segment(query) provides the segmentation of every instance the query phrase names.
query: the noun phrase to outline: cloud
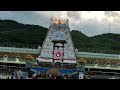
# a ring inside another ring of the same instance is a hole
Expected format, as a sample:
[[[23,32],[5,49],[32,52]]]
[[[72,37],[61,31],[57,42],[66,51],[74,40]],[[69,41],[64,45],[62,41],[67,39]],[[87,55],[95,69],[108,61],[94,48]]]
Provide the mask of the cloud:
[[[36,13],[29,11],[3,11],[1,12],[0,13],[0,18],[3,19],[9,19],[17,21],[21,23],[28,24],[32,24],[39,25],[47,27],[49,26],[49,23],[47,23],[51,21],[50,20],[49,18],[42,15],[40,15]]]
[[[0,19],[9,19],[17,21],[21,23],[28,24],[33,24],[43,26],[48,28],[49,27],[51,18],[58,18],[69,19],[70,29],[73,30],[77,30],[81,31],[85,34],[89,36],[93,36],[96,35],[110,32],[109,30],[111,30],[112,33],[120,33],[120,12],[118,11],[0,11]],[[110,24],[110,29],[109,28],[109,22]],[[110,20],[112,21],[109,21]]]
[[[109,28],[107,24],[109,23],[106,23],[106,20],[102,20],[102,23],[96,20],[92,19],[89,19],[85,21],[80,21],[82,22],[77,25],[72,25],[74,26],[70,28],[73,28],[71,29],[76,28],[76,30],[78,30],[82,32],[88,36],[92,36],[101,34],[106,33],[110,32],[109,31]]]
[[[112,19],[111,22],[118,23],[120,23],[120,12],[112,11],[108,11],[104,12],[105,15],[106,16],[110,19],[111,18]]]
[[[72,12],[67,12],[67,17],[70,18],[71,18],[75,20],[80,20],[81,18],[81,12],[77,11],[78,12],[74,11],[70,11]]]
[[[107,17],[111,16],[114,17],[118,17],[119,15],[119,13],[118,12],[110,11],[105,11],[104,13]]]
[[[52,18],[67,18],[66,13],[68,12],[66,11],[34,11],[34,13],[36,13],[45,17]]]

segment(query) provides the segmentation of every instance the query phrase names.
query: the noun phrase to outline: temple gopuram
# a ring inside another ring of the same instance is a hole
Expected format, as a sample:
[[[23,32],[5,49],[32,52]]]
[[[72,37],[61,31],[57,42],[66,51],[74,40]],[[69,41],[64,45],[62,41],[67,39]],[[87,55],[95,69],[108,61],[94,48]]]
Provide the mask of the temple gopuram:
[[[51,19],[51,21],[50,25],[49,30],[45,39],[42,46],[41,50],[40,55],[37,59],[39,63],[39,66],[42,66],[42,64],[46,64],[47,67],[52,66],[56,68],[61,68],[76,69],[76,59],[74,51],[74,46],[72,40],[71,33],[70,35],[69,20],[67,19],[64,20],[60,19]]]

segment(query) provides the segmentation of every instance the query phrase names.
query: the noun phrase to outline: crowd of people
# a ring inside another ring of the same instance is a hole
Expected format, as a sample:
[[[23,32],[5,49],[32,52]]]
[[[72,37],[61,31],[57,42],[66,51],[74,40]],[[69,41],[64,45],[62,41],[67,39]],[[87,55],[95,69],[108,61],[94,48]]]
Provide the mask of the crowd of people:
[[[73,77],[69,75],[63,75],[65,76],[62,75],[58,76],[54,76],[50,74],[48,75],[41,75],[43,74],[37,75],[33,74],[31,79],[73,79]]]
[[[52,74],[53,73],[49,73],[49,74],[45,72],[43,73],[44,72],[39,73],[33,72],[29,71],[31,72],[24,72],[18,69],[17,69],[13,72],[8,76],[9,75],[2,75],[2,77],[0,77],[0,79],[73,79],[75,78],[71,76],[73,75],[66,74],[62,75],[58,75],[54,73]]]
[[[9,73],[8,72],[8,71],[1,72],[0,75],[0,79],[25,79],[25,76],[24,76],[22,71],[18,69],[15,70]],[[7,72],[7,73],[6,74],[6,72]]]

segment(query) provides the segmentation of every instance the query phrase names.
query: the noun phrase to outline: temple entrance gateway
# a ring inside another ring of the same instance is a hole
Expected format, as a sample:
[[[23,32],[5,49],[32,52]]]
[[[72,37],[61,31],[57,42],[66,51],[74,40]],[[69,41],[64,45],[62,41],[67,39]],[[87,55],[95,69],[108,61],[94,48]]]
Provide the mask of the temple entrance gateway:
[[[53,60],[53,64],[54,66],[54,61],[56,61],[57,68],[62,68],[63,70],[63,61],[64,57],[63,59],[64,53],[64,44],[67,42],[64,40],[53,40],[52,42],[54,43],[53,50],[53,58],[54,56]]]

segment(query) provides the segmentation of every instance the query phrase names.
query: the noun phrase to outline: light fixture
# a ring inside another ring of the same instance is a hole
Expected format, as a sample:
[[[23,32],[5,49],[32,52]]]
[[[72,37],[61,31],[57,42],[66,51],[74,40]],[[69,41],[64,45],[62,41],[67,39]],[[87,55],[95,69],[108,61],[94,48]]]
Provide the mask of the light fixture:
[[[20,56],[16,56],[16,62],[19,62]]]
[[[98,61],[95,61],[94,64],[95,67],[98,67],[98,63],[99,65]]]
[[[98,67],[96,64],[95,67]]]
[[[106,64],[108,69],[111,65],[111,63],[108,61]]]
[[[3,60],[6,62],[8,58],[8,56],[6,55],[4,55]]]
[[[5,63],[7,60],[8,59],[4,59]]]
[[[19,60],[20,59],[16,58],[16,62],[19,62]]]
[[[7,58],[4,58],[5,63],[7,60]]]

